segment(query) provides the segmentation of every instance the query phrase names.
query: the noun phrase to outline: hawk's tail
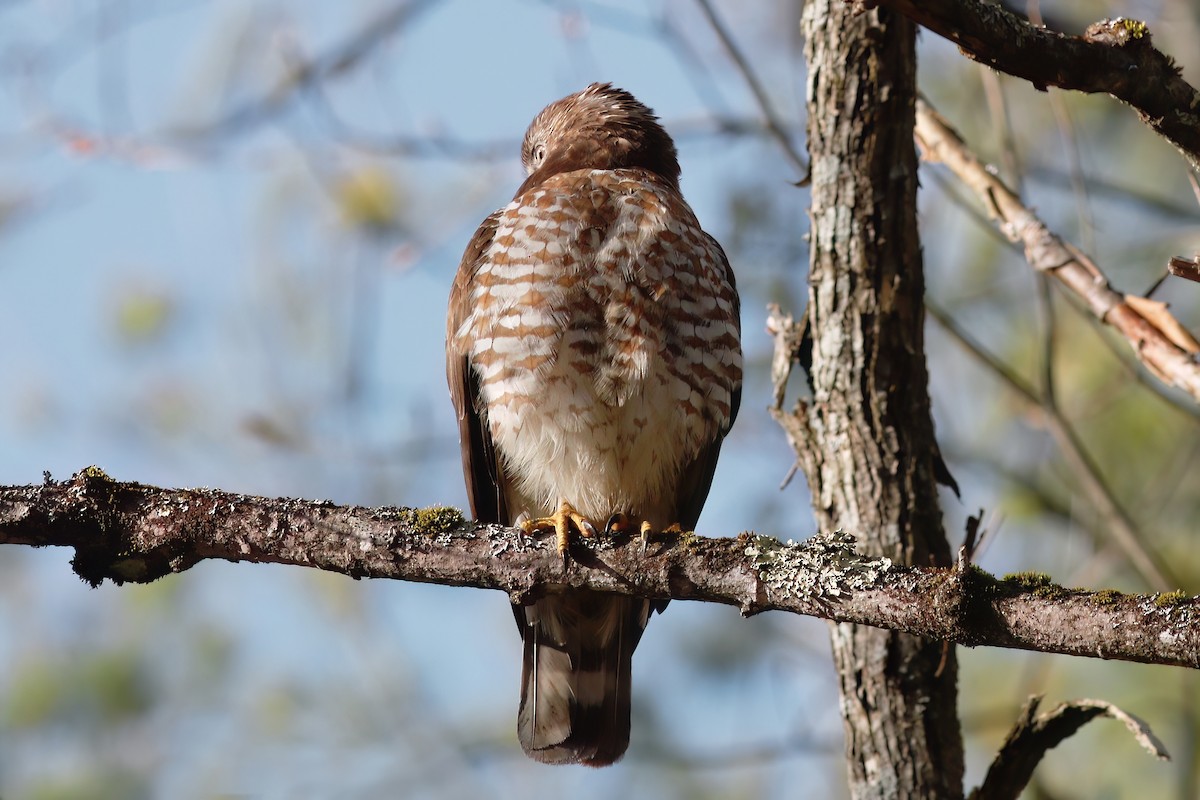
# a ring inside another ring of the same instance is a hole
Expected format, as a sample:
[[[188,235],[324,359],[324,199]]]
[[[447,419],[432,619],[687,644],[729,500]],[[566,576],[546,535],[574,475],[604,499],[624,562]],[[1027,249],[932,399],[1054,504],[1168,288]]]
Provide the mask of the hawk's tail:
[[[528,606],[513,606],[525,642],[518,730],[520,742],[527,755],[543,763],[580,763],[590,766],[605,766],[621,758],[629,743],[631,703],[631,657],[647,623],[652,603],[641,598],[577,589],[547,595]]]

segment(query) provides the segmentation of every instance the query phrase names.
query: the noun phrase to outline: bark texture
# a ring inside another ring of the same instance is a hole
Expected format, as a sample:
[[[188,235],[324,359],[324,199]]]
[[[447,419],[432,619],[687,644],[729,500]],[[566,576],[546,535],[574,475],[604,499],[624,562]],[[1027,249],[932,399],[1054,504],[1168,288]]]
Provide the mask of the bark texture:
[[[746,615],[775,610],[882,627],[972,646],[993,646],[1200,668],[1200,600],[1182,594],[1128,595],[1110,590],[1095,592],[1056,586],[1047,576],[1027,573],[1000,580],[960,562],[951,568],[899,566],[888,559],[857,554],[853,538],[840,534],[819,535],[794,545],[751,534],[715,539],[692,534],[660,537],[643,553],[639,538],[573,541],[570,568],[566,572],[552,537],[521,536],[506,526],[468,522],[456,508],[364,508],[319,501],[256,497],[210,489],[171,489],[113,480],[93,466],[65,481],[0,488],[0,544],[72,547],[74,571],[89,584],[147,582],[188,570],[205,560],[296,565],[361,577],[385,578],[502,590],[515,600],[528,599],[552,583],[652,598],[715,602],[736,606]]]
[[[857,13],[840,0],[814,0],[806,4],[803,20],[808,68],[808,134],[812,174],[811,247],[808,322],[813,344],[811,371],[813,402],[799,405],[788,431],[807,475],[819,530],[843,530],[858,536],[864,551],[914,565],[949,564],[951,555],[941,526],[934,471],[937,454],[931,421],[923,343],[923,274],[916,220],[917,161],[913,139],[915,91],[915,27],[908,19],[881,9]],[[953,647],[907,635],[841,623],[831,626],[834,658],[839,675],[852,797],[859,798],[962,798],[963,751],[956,711],[956,660]]]

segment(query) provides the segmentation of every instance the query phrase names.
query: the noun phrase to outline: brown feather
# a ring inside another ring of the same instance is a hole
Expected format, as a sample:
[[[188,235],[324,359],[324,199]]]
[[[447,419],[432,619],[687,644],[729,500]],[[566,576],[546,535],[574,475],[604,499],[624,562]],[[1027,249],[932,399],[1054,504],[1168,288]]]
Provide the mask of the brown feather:
[[[640,598],[578,589],[548,594],[532,604],[513,608],[523,638],[524,650],[521,700],[518,718],[518,734],[525,754],[544,763],[578,763],[595,767],[609,765],[621,757],[629,745],[631,705],[631,658],[649,618],[651,602]],[[551,681],[538,671],[558,659],[566,659],[570,666]]]
[[[451,291],[447,323],[447,381],[459,424],[460,445],[464,475],[473,518],[484,523],[510,524],[503,491],[504,482],[501,463],[497,456],[488,427],[486,410],[480,400],[477,374],[469,361],[468,354],[459,350],[455,334],[469,315],[470,287],[482,258],[495,234],[499,212],[495,212],[484,220],[466,249]]]
[[[665,179],[674,191],[678,193],[680,170],[675,145],[652,111],[627,92],[606,83],[593,83],[582,91],[550,104],[531,123],[525,137],[522,150],[522,160],[530,174],[513,197],[519,197],[553,175],[579,169],[645,169]],[[539,145],[545,148],[546,156],[544,163],[533,165],[533,153]]]

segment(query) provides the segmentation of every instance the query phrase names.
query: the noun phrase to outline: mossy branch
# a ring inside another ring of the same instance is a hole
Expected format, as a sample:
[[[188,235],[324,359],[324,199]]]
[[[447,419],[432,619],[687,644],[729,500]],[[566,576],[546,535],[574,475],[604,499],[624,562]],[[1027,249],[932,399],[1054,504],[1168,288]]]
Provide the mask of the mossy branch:
[[[1097,592],[1059,587],[1044,576],[1017,575],[1001,581],[974,567],[915,568],[856,553],[853,536],[838,532],[794,544],[745,533],[735,538],[673,536],[652,542],[644,555],[639,540],[576,541],[566,570],[551,541],[520,536],[509,527],[468,523],[456,509],[363,508],[320,501],[261,498],[208,489],[166,489],[112,479],[91,467],[62,482],[0,488],[0,544],[74,547],[73,570],[90,584],[144,582],[189,569],[205,559],[291,564],[342,573],[357,578],[386,578],[502,590],[516,601],[537,595],[546,585],[563,584],[656,598],[715,602],[738,606],[744,614],[778,610],[886,628],[970,646],[992,646],[1200,668],[1200,601],[1181,594],[1129,595],[1109,590]]]

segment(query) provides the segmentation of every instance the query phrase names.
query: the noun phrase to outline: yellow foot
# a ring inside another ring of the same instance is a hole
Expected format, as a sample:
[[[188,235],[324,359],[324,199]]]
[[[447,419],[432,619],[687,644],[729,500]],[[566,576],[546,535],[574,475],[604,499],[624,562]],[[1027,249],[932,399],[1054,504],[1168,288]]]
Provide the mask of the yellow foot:
[[[648,521],[643,521],[640,527],[641,548],[641,552],[643,556],[647,554],[648,545],[651,538],[658,534],[663,534],[682,535],[683,532],[680,524],[677,522],[670,524],[665,530],[656,533]]]
[[[570,532],[572,525],[582,536],[589,537],[596,536],[596,529],[592,523],[576,511],[569,502],[563,501],[556,513],[548,517],[526,520],[522,522],[520,527],[525,534],[531,535],[536,532],[553,530],[556,535],[557,549],[565,564],[570,541]]]

